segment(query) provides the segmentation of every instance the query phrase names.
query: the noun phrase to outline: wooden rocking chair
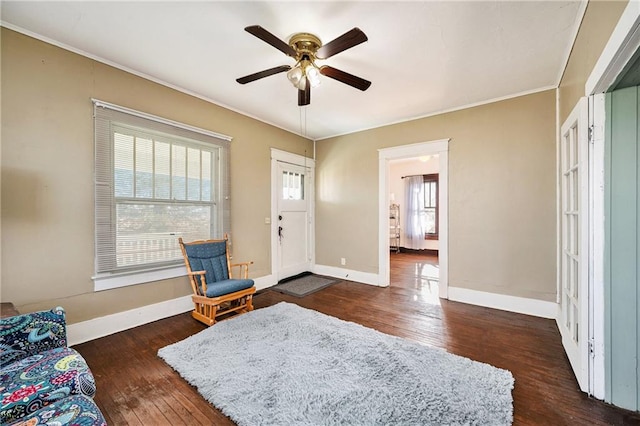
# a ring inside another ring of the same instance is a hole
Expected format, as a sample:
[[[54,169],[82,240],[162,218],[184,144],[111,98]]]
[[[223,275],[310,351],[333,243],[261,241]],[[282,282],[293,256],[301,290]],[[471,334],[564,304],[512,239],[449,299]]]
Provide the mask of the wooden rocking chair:
[[[231,264],[228,248],[228,239],[226,233],[223,240],[203,240],[186,243],[179,237],[179,244],[181,248],[193,292],[192,299],[195,305],[192,315],[195,319],[209,326],[213,325],[218,317],[232,312],[245,313],[253,310],[252,297],[256,290],[253,280],[248,278],[248,267],[254,262],[247,262]],[[236,279],[232,278],[232,270],[235,266],[240,268],[239,274],[242,278]]]

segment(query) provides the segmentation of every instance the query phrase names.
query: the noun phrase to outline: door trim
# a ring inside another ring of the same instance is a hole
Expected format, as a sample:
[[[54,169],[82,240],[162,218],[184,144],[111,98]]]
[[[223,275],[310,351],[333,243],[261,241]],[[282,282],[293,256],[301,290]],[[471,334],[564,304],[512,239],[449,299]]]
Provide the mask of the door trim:
[[[589,246],[589,337],[593,343],[592,352],[589,358],[589,394],[600,400],[605,400],[605,343],[604,325],[605,321],[604,282],[605,215],[604,210],[605,201],[604,197],[605,179],[605,133],[605,94],[598,94],[589,97],[589,124],[591,131],[591,139],[589,145],[589,233],[590,237]]]
[[[309,182],[309,234],[310,266],[312,270],[315,266],[315,166],[315,160],[304,156],[280,150],[275,148],[271,148],[271,216],[270,221],[271,225],[270,229],[271,249],[271,273],[277,282],[278,270],[278,260],[277,256],[278,250],[277,244],[278,244],[277,230],[278,226],[277,210],[278,202],[278,190],[277,186],[278,178],[278,162],[282,162],[311,169],[311,181]]]
[[[605,92],[614,85],[637,50],[640,49],[640,2],[634,1],[629,1],[592,71],[587,80],[585,87],[585,95],[588,96],[593,94]]]
[[[390,201],[389,196],[389,161],[393,160],[438,154],[439,158],[439,247],[439,297],[448,299],[448,147],[450,139],[442,139],[432,141],[405,145],[389,148],[379,149],[379,189],[378,194],[379,204],[378,221],[379,229],[378,233],[379,249],[378,286],[386,287],[390,285],[390,269],[388,211]]]
[[[593,179],[589,194],[592,200],[589,212],[592,216],[590,232],[593,236],[590,257],[592,264],[590,288],[593,297],[590,304],[590,318],[594,352],[591,360],[590,383],[589,393],[598,399],[604,400],[606,396],[605,381],[604,279],[604,136],[607,129],[605,125],[606,119],[603,93],[608,91],[617,82],[618,78],[625,70],[631,58],[640,47],[640,2],[630,1],[627,5],[585,84],[585,96],[592,96],[593,109],[590,113],[593,138],[593,146],[589,144],[593,154],[591,164],[590,179]]]

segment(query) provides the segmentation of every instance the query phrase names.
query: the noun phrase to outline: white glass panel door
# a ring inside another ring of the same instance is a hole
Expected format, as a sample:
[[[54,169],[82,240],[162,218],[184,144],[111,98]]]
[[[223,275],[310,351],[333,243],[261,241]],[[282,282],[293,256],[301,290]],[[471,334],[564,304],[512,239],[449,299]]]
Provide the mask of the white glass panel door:
[[[588,343],[588,172],[587,107],[586,98],[582,98],[561,129],[560,154],[560,190],[561,208],[560,235],[561,241],[560,262],[560,316],[558,320],[559,329],[562,336],[562,342],[580,387],[584,391],[588,391],[588,358],[589,354]]]
[[[282,162],[278,162],[277,176],[278,212],[278,266],[277,280],[279,280],[311,270],[310,229],[310,211],[309,186],[311,170],[303,167]]]

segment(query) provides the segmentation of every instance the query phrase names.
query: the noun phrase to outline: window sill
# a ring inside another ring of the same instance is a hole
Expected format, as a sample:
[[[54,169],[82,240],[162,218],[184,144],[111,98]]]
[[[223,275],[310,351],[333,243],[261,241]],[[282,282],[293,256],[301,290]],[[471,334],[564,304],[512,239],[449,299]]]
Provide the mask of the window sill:
[[[439,239],[438,235],[425,235],[425,240],[437,240]]]
[[[124,273],[112,273],[102,274],[92,277],[94,284],[94,291],[102,291],[139,284],[168,279],[182,276],[186,276],[186,268],[184,265],[176,266],[178,265],[159,269],[147,270]]]

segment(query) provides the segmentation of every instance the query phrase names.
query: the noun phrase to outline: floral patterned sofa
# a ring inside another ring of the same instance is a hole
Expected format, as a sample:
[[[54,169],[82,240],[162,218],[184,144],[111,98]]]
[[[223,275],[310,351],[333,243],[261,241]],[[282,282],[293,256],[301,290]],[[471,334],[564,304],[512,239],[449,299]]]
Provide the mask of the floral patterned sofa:
[[[13,316],[0,320],[0,424],[5,425],[43,425],[47,424],[64,425],[106,425],[105,419],[92,398],[96,391],[94,378],[86,362],[78,352],[67,346],[65,311],[59,307],[51,310]]]

